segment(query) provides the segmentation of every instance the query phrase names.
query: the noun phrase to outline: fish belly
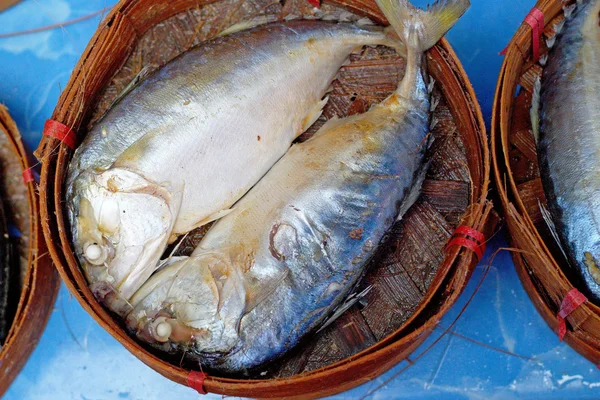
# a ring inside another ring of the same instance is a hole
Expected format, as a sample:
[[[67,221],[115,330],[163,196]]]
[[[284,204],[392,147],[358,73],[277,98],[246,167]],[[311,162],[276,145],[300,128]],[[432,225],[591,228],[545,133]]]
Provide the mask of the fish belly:
[[[293,21],[285,24],[275,24],[221,38],[184,54],[147,79],[118,103],[97,123],[75,155],[71,173],[73,177],[82,169],[120,167],[135,171],[146,178],[165,185],[175,192],[183,192],[179,214],[174,227],[174,234],[184,233],[205,222],[237,201],[284,153],[292,142],[320,112],[320,100],[340,67],[352,51],[366,44],[377,44],[386,40],[382,31],[369,31],[347,24],[333,24],[310,21]]]
[[[407,107],[399,113],[380,107],[362,115],[349,118],[339,125],[327,130],[327,125],[311,140],[293,147],[237,205],[233,213],[217,223],[209,232],[196,251],[200,253],[221,248],[231,248],[240,242],[253,251],[254,264],[245,272],[246,293],[253,308],[242,318],[239,330],[240,342],[234,350],[221,359],[210,358],[213,368],[238,371],[259,365],[282,354],[296,345],[302,336],[319,325],[347,296],[360,277],[386,231],[392,226],[423,166],[424,143],[427,132],[428,114],[417,107]]]

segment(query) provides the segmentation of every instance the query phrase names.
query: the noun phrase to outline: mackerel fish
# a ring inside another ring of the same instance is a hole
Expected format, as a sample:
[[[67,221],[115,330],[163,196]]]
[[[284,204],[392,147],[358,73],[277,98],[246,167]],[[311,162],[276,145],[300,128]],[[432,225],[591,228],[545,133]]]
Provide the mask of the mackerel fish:
[[[327,99],[323,97],[338,71],[351,54],[365,45],[400,46],[398,38],[380,27],[361,27],[354,24],[317,21],[288,21],[236,32],[207,42],[181,55],[144,80],[113,106],[88,134],[71,161],[66,182],[66,204],[75,252],[96,297],[114,312],[123,316],[130,309],[129,300],[161,264],[160,259],[168,244],[181,235],[231,212],[231,206],[247,192],[288,149],[294,139],[318,118]]]
[[[591,299],[600,305],[600,201],[597,197],[600,192],[600,0],[580,1],[565,10],[566,22],[557,26],[558,34],[548,42],[551,47],[541,81],[541,96],[534,96],[533,118],[535,130],[539,119],[538,156],[543,184],[555,233],[569,262],[571,275],[582,283],[581,287]],[[539,97],[539,116],[537,116],[537,104]],[[539,93],[539,80],[537,87]]]
[[[424,154],[428,146],[430,114],[430,86],[423,75],[424,52],[435,44],[469,7],[469,0],[450,0],[438,2],[426,11],[420,10],[401,0],[378,0],[378,4],[406,46],[407,64],[405,75],[394,93],[366,113],[329,121],[308,141],[293,146],[273,167],[234,207],[232,212],[221,219],[209,230],[190,257],[174,258],[142,286],[131,299],[133,310],[127,317],[127,326],[140,339],[165,352],[187,356],[207,368],[228,373],[245,373],[280,356],[291,349],[308,333],[319,327],[338,305],[343,302],[366,271],[366,267],[385,234],[416,200],[426,169]]]

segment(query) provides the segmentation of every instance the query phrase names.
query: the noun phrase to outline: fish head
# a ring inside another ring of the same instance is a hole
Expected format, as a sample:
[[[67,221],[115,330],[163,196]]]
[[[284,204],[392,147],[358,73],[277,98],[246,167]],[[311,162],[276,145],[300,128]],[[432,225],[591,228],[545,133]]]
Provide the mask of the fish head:
[[[241,272],[237,265],[231,262],[228,256],[221,253],[205,253],[200,255],[175,259],[157,273],[136,293],[131,302],[134,308],[127,318],[127,326],[141,339],[165,350],[176,348],[191,349],[195,352],[210,355],[230,352],[239,341],[239,326],[246,309],[246,294],[241,276]]]
[[[147,180],[138,174],[128,170],[115,168],[102,171],[84,171],[68,186],[68,209],[75,251],[96,297],[117,313],[121,314],[126,311],[121,309],[128,300],[156,269],[170,238],[178,206],[176,198],[168,188]]]

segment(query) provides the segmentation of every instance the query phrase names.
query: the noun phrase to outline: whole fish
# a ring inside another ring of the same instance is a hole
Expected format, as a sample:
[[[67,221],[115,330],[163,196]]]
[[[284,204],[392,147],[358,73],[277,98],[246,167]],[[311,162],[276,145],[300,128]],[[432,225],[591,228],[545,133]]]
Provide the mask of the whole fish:
[[[386,232],[407,210],[417,198],[425,170],[424,155],[428,142],[430,111],[430,88],[423,76],[422,63],[424,52],[436,43],[469,6],[469,0],[451,0],[439,2],[427,11],[418,10],[401,0],[378,0],[378,4],[407,47],[407,68],[403,79],[394,93],[364,114],[330,120],[308,141],[293,146],[273,167],[235,206],[231,213],[216,222],[189,258],[174,259],[147,282],[131,299],[134,310],[128,315],[128,326],[142,339],[165,351],[183,353],[196,359],[206,367],[227,372],[242,372],[260,365],[279,356],[295,346],[304,335],[318,327],[347,296],[365,271],[366,266]]]
[[[598,197],[600,191],[600,0],[578,2],[575,9],[570,8],[566,10],[567,19],[550,52],[541,80],[541,96],[539,100],[539,130],[538,153],[543,184],[557,234],[576,277],[582,278],[592,299],[600,302],[600,201]],[[537,124],[534,104],[534,129]]]
[[[245,194],[287,150],[294,139],[318,118],[327,99],[323,97],[339,69],[353,52],[365,45],[399,46],[398,38],[379,27],[360,27],[354,24],[317,21],[291,21],[284,23],[275,23],[211,40],[183,54],[146,79],[114,105],[89,133],[75,153],[68,172],[66,199],[75,250],[95,295],[117,313],[124,314],[129,309],[128,300],[156,269],[167,244],[178,236],[229,213],[231,205]]]

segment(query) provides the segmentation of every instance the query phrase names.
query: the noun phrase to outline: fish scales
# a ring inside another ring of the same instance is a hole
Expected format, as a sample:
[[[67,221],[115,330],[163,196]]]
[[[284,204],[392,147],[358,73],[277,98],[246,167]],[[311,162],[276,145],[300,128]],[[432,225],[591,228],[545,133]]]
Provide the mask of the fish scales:
[[[386,232],[416,199],[425,171],[424,154],[428,145],[430,94],[421,70],[423,52],[434,44],[468,7],[467,0],[451,0],[437,4],[427,12],[415,10],[404,2],[380,0],[384,12],[407,46],[407,67],[405,75],[395,93],[363,114],[328,121],[310,140],[293,146],[235,206],[232,212],[215,223],[190,256],[172,260],[170,264],[153,276],[131,299],[134,309],[128,316],[128,326],[141,339],[165,351],[182,353],[215,370],[242,373],[278,357],[296,345],[304,335],[318,327],[347,296],[365,272],[366,266]]]
[[[540,107],[540,136],[538,150],[542,180],[554,222],[573,271],[584,281],[589,295],[598,303],[600,299],[600,272],[598,263],[600,259],[600,202],[598,195],[600,178],[600,0],[591,0],[578,5],[566,22],[549,54],[548,62],[543,72]]]
[[[325,102],[321,100],[339,68],[353,51],[367,44],[385,44],[397,46],[397,39],[390,39],[382,28],[369,27],[363,28],[350,24],[315,21],[292,21],[272,24],[218,38],[188,51],[151,75],[113,106],[88,134],[72,160],[67,181],[67,205],[76,251],[95,293],[115,311],[122,312],[123,302],[114,303],[105,296],[115,290],[127,301],[155,269],[168,241],[199,226],[225,215],[229,209],[288,149],[292,141],[318,117]]]

